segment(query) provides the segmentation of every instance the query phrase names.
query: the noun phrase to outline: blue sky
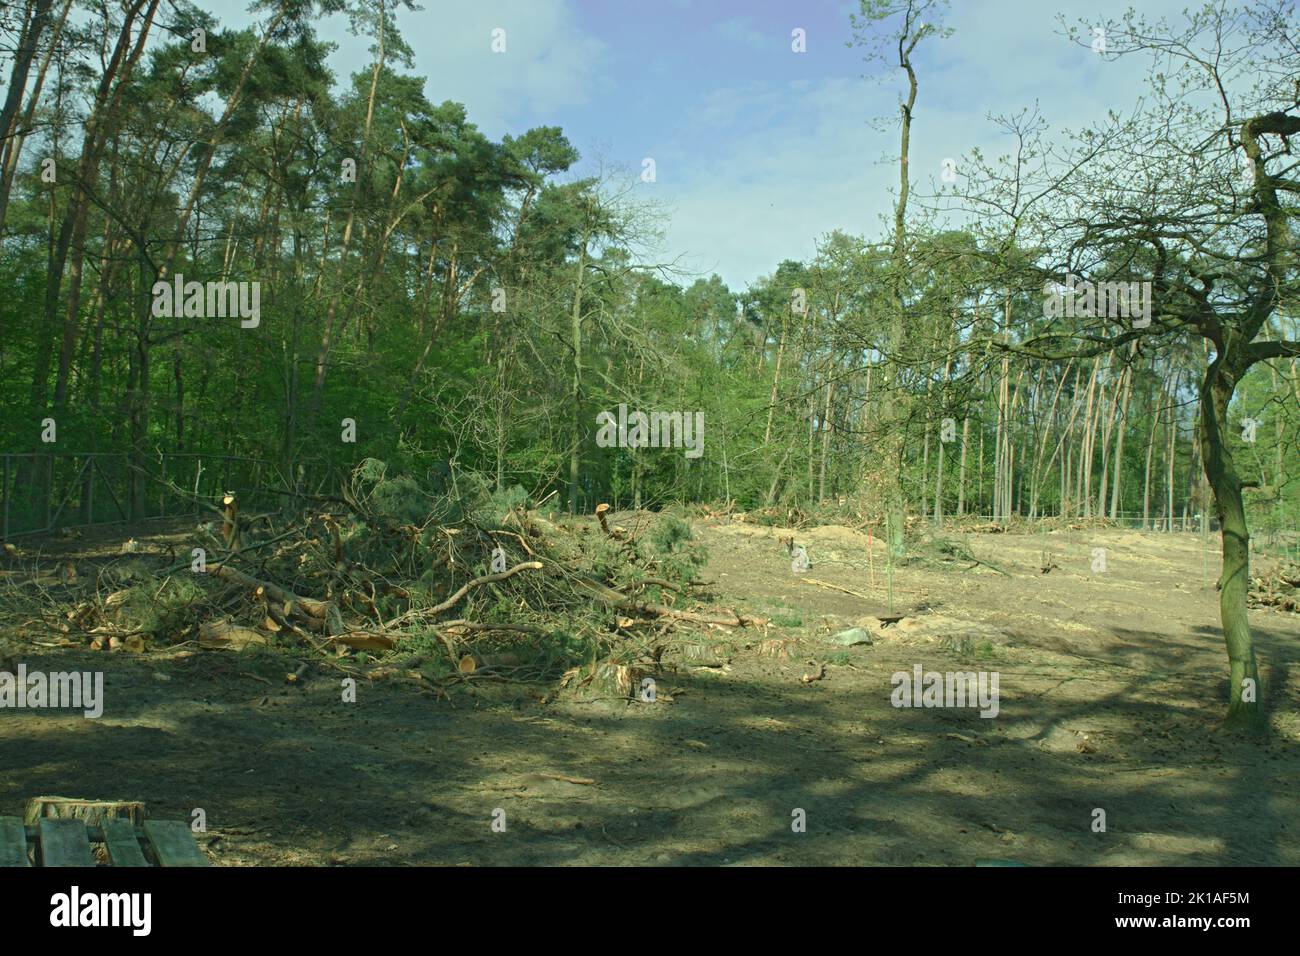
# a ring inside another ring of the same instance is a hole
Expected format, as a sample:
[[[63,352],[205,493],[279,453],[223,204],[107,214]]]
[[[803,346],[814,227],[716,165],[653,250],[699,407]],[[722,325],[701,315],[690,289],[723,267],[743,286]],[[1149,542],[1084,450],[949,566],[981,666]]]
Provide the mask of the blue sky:
[[[426,94],[436,103],[448,98],[466,104],[470,119],[493,138],[539,125],[560,125],[585,158],[581,172],[591,172],[597,157],[638,173],[646,156],[655,159],[657,182],[638,186],[670,212],[661,259],[676,258],[690,272],[718,273],[734,290],[773,270],[782,258],[808,259],[818,239],[835,228],[879,238],[897,186],[897,129],[877,130],[872,121],[895,116],[903,87],[901,71],[864,63],[861,49],[850,49],[849,0],[472,0],[425,0],[423,11],[398,13],[398,25],[415,54],[414,73],[427,77]],[[1129,0],[954,0],[944,21],[956,31],[949,39],[927,39],[916,59],[920,89],[913,126],[912,165],[916,188],[928,190],[947,157],[959,158],[975,146],[995,157],[1008,149],[987,114],[1011,114],[1034,105],[1061,132],[1100,123],[1109,108],[1124,113],[1142,93],[1146,61],[1107,61],[1065,39],[1059,21],[1092,23],[1122,14]],[[367,66],[369,40],[351,35],[342,16],[319,21],[318,35],[339,45],[330,63],[340,78]],[[225,24],[246,24],[245,0],[203,0]],[[1186,0],[1143,0],[1146,16],[1180,18]],[[791,52],[791,30],[806,30],[807,53]],[[491,52],[491,31],[506,30],[506,53]]]

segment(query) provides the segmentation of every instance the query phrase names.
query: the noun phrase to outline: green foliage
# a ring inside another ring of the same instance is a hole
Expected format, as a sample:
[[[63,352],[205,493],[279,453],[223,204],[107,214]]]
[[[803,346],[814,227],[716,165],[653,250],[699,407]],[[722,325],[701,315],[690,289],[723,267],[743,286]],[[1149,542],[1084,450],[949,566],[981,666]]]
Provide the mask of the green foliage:
[[[662,515],[650,530],[647,539],[650,551],[676,580],[693,581],[699,570],[707,564],[708,551],[693,535],[690,524],[675,515]]]
[[[428,519],[431,510],[428,498],[415,480],[404,475],[393,479],[387,479],[379,481],[373,490],[370,503],[377,512],[395,523],[402,524],[421,524]]]
[[[528,501],[528,495],[521,485],[517,484],[499,491],[490,490],[487,480],[481,476],[466,476],[460,485],[469,487],[468,494],[472,496],[472,510],[476,519],[483,527],[500,528],[505,525],[507,516],[512,510],[525,507]]]
[[[205,618],[207,595],[191,575],[172,575],[161,581],[148,572],[137,572],[132,577],[133,583],[126,590],[116,621],[129,630],[138,630],[156,639],[170,641],[176,639]]]
[[[154,22],[145,55],[96,116],[89,116],[117,28],[94,17],[64,35],[62,82],[46,82],[18,166],[0,237],[0,451],[47,451],[36,426],[49,413],[59,420],[58,448],[114,454],[112,492],[136,518],[160,510],[144,472],[189,486],[200,462],[208,469],[201,495],[219,493],[215,483],[289,490],[335,491],[351,473],[370,509],[396,526],[470,520],[495,529],[511,509],[538,500],[549,521],[568,508],[570,458],[577,464],[576,510],[723,501],[765,525],[788,525],[791,513],[854,525],[879,517],[878,487],[897,479],[912,515],[989,513],[1003,478],[1013,490],[998,516],[1103,513],[1100,474],[1114,487],[1113,453],[1120,450],[1118,512],[1171,522],[1209,507],[1191,500],[1200,478],[1195,389],[1210,353],[1173,335],[1105,355],[1091,382],[1091,363],[1032,359],[1013,349],[1077,332],[1066,320],[1044,316],[1037,248],[1017,246],[986,223],[909,222],[902,266],[877,237],[832,231],[805,260],[784,259],[742,290],[713,275],[672,282],[637,258],[665,221],[617,178],[573,178],[579,154],[559,127],[546,125],[489,138],[462,104],[429,100],[389,9],[383,65],[333,80],[314,20],[324,8],[294,0],[268,45],[252,30],[222,30],[202,8],[182,3],[166,30]],[[1244,476],[1265,488],[1247,501],[1253,526],[1275,535],[1300,526],[1299,415],[1293,360],[1254,366],[1237,388],[1227,440]],[[147,308],[157,268],[192,279],[261,282],[261,324],[251,330],[228,318],[156,318]],[[678,449],[597,448],[594,416],[619,406],[705,414],[705,454],[689,461]],[[102,519],[113,501],[98,484],[93,507],[82,497],[74,461],[45,476],[18,464],[10,476],[12,522],[19,531],[41,526],[47,501]],[[901,31],[929,42],[948,34],[938,2],[919,21],[888,0],[869,0],[847,27],[867,54],[896,52]],[[40,157],[74,169],[79,143],[65,132],[92,123],[113,133],[91,166],[87,204],[66,180],[53,190],[38,177]],[[1093,257],[1151,272],[1152,253],[1130,239]],[[378,40],[379,10],[328,0],[328,9],[346,9],[360,37]],[[1290,305],[1270,316],[1260,340],[1295,339]],[[673,573],[693,574],[700,552],[664,542]],[[905,347],[889,348],[900,281],[907,304]],[[1226,249],[1223,282],[1238,283],[1257,263]],[[195,23],[209,26],[208,55],[196,62],[183,32]],[[85,237],[58,262],[58,237],[75,223]],[[909,413],[882,430],[882,395]],[[1123,386],[1132,390],[1116,436],[1107,434]],[[1242,440],[1238,425],[1247,414],[1261,419],[1255,443]],[[1005,373],[989,345],[996,334],[1012,349]],[[82,256],[76,310],[69,287],[73,256]],[[959,441],[939,443],[943,419],[956,421]],[[1202,268],[1170,249],[1175,274]],[[357,422],[356,444],[339,440],[342,419]],[[1083,441],[1091,407],[1098,435]],[[224,455],[258,462],[217,464]]]

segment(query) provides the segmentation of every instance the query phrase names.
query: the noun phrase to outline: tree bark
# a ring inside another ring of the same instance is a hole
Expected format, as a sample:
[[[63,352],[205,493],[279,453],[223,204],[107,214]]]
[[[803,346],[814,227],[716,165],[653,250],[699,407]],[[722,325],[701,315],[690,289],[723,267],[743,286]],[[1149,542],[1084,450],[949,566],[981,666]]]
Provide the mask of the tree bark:
[[[963,422],[959,466],[957,515],[962,516],[965,512],[965,494],[967,453],[969,433],[970,417],[967,411],[963,416]]]
[[[571,412],[573,428],[570,449],[569,474],[569,506],[571,515],[579,513],[579,476],[582,439],[584,424],[581,419],[582,390],[582,298],[589,233],[584,231],[578,253],[575,287],[571,313],[571,347],[573,354],[573,362],[571,380]]]
[[[1132,388],[1132,366],[1125,369],[1121,386],[1122,396],[1116,427],[1114,458],[1114,474],[1111,492],[1110,515],[1111,519],[1118,519],[1121,500],[1121,483],[1125,428]],[[1132,353],[1136,354],[1136,342]]]
[[[1250,579],[1249,556],[1249,535],[1242,494],[1242,483],[1237,473],[1223,433],[1229,404],[1238,379],[1231,360],[1233,346],[1228,345],[1225,354],[1217,355],[1207,371],[1200,389],[1201,451],[1206,476],[1214,493],[1216,509],[1221,524],[1222,568],[1220,579],[1220,615],[1229,662],[1229,705],[1226,721],[1228,725],[1255,732],[1263,731],[1266,725],[1259,675],[1247,613],[1247,598]]]
[[[52,0],[35,0],[34,6],[29,6],[30,16],[26,16],[11,71],[6,98],[0,109],[0,142],[5,143],[5,153],[10,147],[10,141],[16,136],[15,123],[26,87],[31,65],[35,57],[41,36],[47,26]],[[0,231],[4,222],[9,192],[9,181],[0,181]]]

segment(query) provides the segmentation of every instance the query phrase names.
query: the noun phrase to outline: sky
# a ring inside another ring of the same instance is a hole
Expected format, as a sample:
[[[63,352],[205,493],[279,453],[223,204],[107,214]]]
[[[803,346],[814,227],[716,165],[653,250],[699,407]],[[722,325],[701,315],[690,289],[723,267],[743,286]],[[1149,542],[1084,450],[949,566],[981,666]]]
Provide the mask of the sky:
[[[782,259],[810,259],[820,238],[835,229],[883,239],[897,190],[898,108],[905,82],[900,69],[865,62],[863,49],[851,47],[853,0],[424,0],[421,11],[399,11],[396,24],[414,52],[414,74],[426,77],[425,95],[434,102],[451,99],[466,104],[470,120],[492,138],[542,125],[560,126],[584,157],[576,172],[592,173],[600,160],[638,175],[646,158],[654,159],[655,182],[636,184],[668,214],[659,260],[674,260],[689,274],[718,274],[734,291],[773,271]],[[936,190],[945,158],[957,161],[976,146],[987,156],[1003,155],[1010,145],[988,116],[1014,114],[1034,105],[1060,134],[1103,122],[1109,108],[1124,113],[1141,96],[1148,64],[1140,59],[1107,60],[1065,38],[1063,23],[1089,25],[1122,15],[1130,0],[953,0],[943,20],[953,35],[924,41],[915,59],[919,85],[911,148],[914,189]],[[370,40],[352,35],[342,16],[317,21],[318,36],[339,45],[329,63],[339,80],[368,66]],[[247,25],[246,0],[199,0],[227,26]],[[1179,20],[1187,0],[1142,0],[1144,15]],[[793,52],[792,30],[804,30],[806,52]],[[505,52],[492,51],[495,29],[505,30]]]

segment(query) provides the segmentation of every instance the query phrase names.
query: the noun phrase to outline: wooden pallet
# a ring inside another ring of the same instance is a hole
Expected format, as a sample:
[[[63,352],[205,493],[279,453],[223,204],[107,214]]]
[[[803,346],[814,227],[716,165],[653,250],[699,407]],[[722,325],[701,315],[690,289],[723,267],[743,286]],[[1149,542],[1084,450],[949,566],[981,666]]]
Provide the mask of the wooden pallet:
[[[89,825],[77,819],[42,818],[33,826],[25,826],[19,817],[0,817],[0,867],[29,867],[33,857],[37,866],[54,867],[85,867],[97,865],[91,843],[104,844],[109,865],[121,867],[205,867],[211,864],[196,843],[189,827],[181,821],[144,820],[139,829],[126,819],[104,819],[99,825]]]

